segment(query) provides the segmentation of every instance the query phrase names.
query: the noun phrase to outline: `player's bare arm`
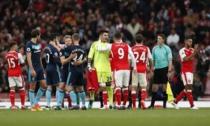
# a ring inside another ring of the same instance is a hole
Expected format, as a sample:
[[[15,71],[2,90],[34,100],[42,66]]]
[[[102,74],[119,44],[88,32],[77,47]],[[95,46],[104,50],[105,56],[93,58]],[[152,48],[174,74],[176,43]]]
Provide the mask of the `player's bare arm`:
[[[172,60],[170,58],[168,68],[168,72],[171,72],[172,70]]]
[[[27,55],[27,60],[29,67],[31,71],[32,76],[35,77],[36,75],[36,73],[33,67],[31,57],[31,52],[27,52],[26,57]]]

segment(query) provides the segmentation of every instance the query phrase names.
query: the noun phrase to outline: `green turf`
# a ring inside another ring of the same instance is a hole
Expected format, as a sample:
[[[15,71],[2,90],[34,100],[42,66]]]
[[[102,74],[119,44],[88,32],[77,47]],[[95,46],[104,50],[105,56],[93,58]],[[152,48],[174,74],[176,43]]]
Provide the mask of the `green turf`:
[[[20,111],[0,110],[0,125],[3,126],[60,126],[148,126],[178,126],[184,125],[195,126],[204,126],[210,123],[210,109],[203,109],[195,110],[183,109],[179,110],[169,109],[164,110],[160,109],[158,110],[143,110],[145,111],[139,110],[136,111],[128,110],[121,111],[117,110],[98,110],[76,111],[48,111],[38,112],[24,111]]]

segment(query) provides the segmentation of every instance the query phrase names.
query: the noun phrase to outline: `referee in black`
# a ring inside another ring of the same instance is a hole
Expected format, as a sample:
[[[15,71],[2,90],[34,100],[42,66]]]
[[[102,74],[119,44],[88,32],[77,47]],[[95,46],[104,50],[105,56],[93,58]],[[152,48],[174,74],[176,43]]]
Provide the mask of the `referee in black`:
[[[163,108],[166,108],[166,104],[167,102],[168,96],[166,92],[167,85],[168,79],[168,72],[171,72],[172,68],[172,53],[170,47],[165,44],[165,36],[164,34],[161,34],[157,35],[157,44],[152,50],[152,54],[154,65],[154,82],[152,86],[152,93],[151,106],[150,104],[149,108],[154,108],[155,101],[157,98],[157,92],[160,86],[161,88],[162,86],[163,98]]]

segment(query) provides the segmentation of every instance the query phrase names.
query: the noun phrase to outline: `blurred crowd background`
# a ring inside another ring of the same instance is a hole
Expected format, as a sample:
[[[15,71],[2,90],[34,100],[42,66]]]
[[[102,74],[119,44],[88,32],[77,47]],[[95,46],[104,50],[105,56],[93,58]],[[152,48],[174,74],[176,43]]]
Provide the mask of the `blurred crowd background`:
[[[53,32],[60,33],[61,38],[67,34],[71,34],[75,32],[78,32],[81,38],[81,45],[88,51],[92,42],[98,38],[98,31],[105,27],[110,29],[110,39],[116,31],[121,31],[124,35],[124,40],[132,46],[134,43],[134,38],[137,33],[143,34],[145,38],[145,44],[149,46],[152,49],[156,42],[156,35],[163,32],[166,36],[166,42],[171,48],[173,52],[173,57],[174,71],[170,78],[171,85],[174,92],[178,92],[181,87],[179,86],[181,82],[180,77],[180,65],[178,55],[178,51],[183,45],[185,36],[190,35],[194,35],[194,43],[199,43],[199,53],[195,60],[194,97],[198,98],[206,95],[210,95],[210,66],[209,68],[210,60],[210,0],[94,0],[16,0],[0,0],[0,82],[0,92],[4,92],[8,91],[6,68],[4,57],[10,42],[16,41],[20,46],[20,51],[24,56],[24,45],[30,38],[30,31],[35,28],[40,28],[42,40],[40,41],[44,47],[47,43],[49,34]],[[25,66],[24,71],[25,78],[27,74],[27,69]]]

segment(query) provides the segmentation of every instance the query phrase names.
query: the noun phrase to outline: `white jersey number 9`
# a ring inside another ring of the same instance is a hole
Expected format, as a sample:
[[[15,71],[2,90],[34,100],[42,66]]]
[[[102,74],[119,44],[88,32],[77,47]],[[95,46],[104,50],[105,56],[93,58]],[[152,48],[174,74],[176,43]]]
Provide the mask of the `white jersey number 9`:
[[[124,57],[124,50],[121,48],[119,48],[118,51],[119,59],[123,59]]]

